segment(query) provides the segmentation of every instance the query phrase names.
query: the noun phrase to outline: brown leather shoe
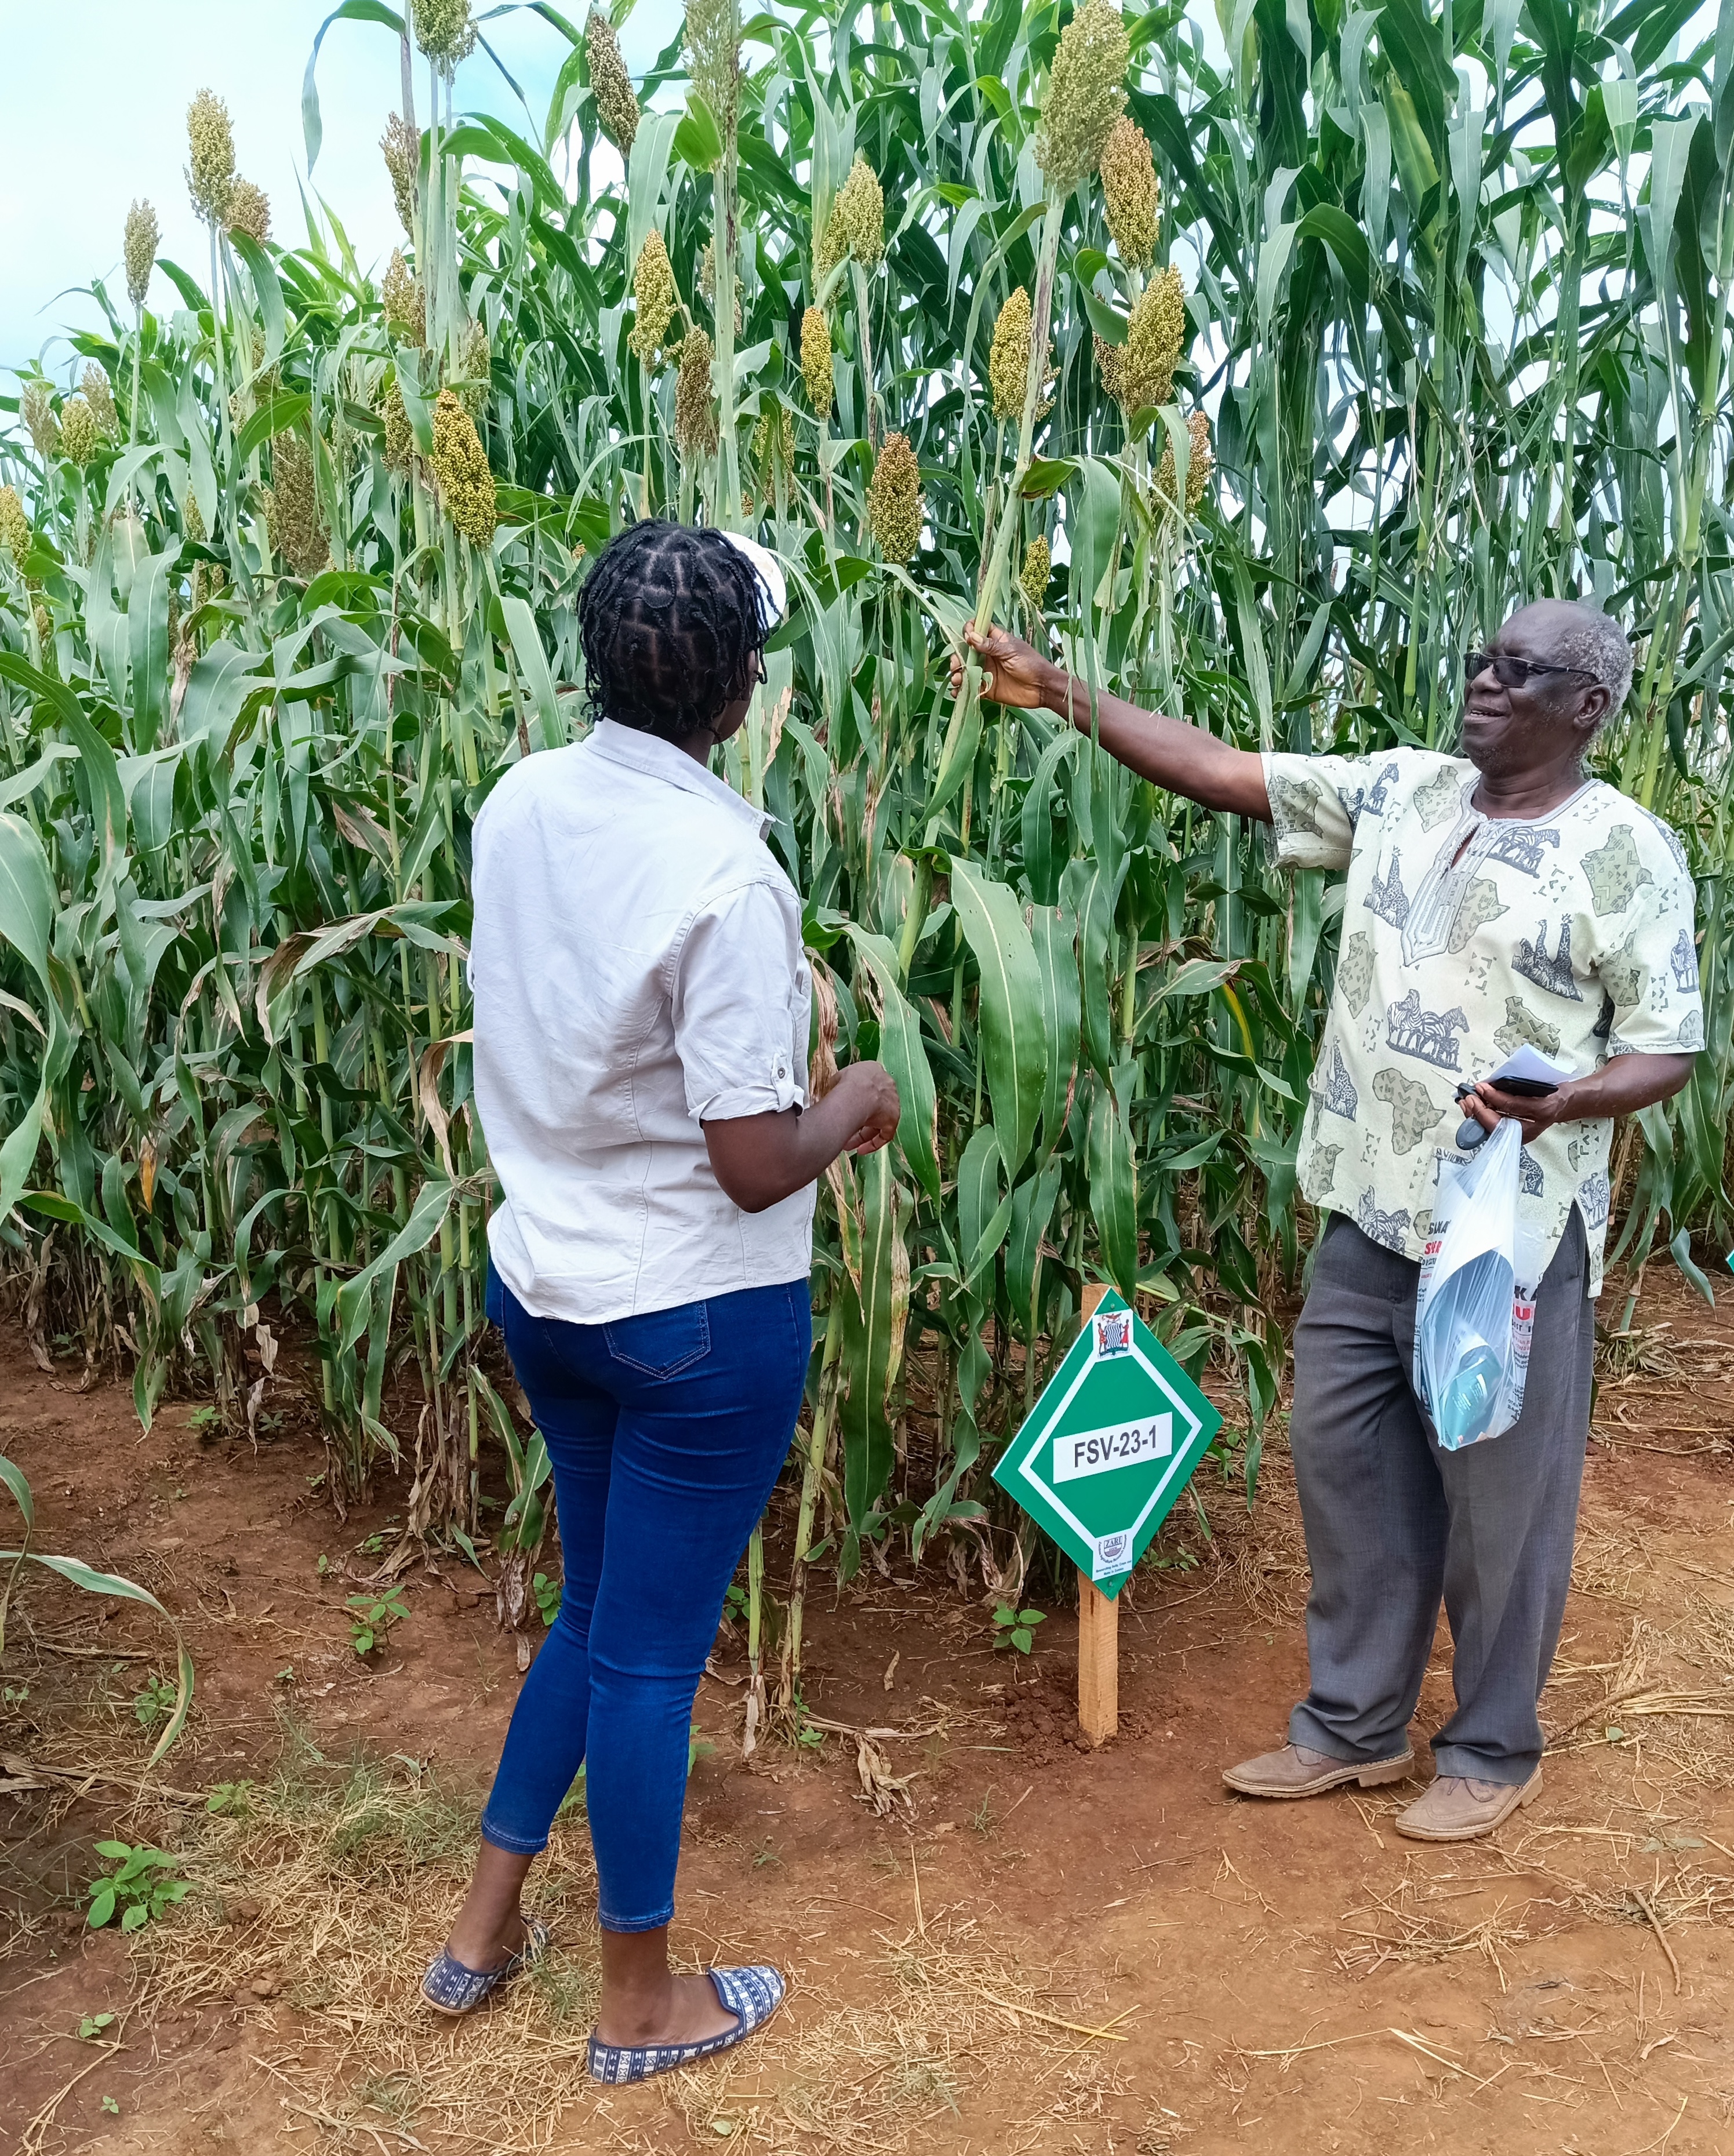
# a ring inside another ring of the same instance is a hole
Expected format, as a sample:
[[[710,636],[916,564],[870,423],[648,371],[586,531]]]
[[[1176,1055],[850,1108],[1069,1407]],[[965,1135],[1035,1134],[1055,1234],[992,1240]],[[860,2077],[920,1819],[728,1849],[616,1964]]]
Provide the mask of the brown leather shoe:
[[[1539,1766],[1527,1781],[1520,1784],[1496,1783],[1470,1778],[1442,1775],[1436,1778],[1418,1799],[1396,1816],[1393,1824],[1398,1832],[1411,1838],[1434,1842],[1465,1841],[1485,1836],[1541,1792],[1542,1774]]]
[[[1292,1799],[1313,1796],[1352,1781],[1367,1789],[1405,1779],[1412,1768],[1413,1754],[1408,1748],[1400,1756],[1374,1762],[1347,1761],[1290,1743],[1274,1752],[1261,1755],[1224,1771],[1223,1779],[1228,1788],[1246,1795],[1277,1799]]]

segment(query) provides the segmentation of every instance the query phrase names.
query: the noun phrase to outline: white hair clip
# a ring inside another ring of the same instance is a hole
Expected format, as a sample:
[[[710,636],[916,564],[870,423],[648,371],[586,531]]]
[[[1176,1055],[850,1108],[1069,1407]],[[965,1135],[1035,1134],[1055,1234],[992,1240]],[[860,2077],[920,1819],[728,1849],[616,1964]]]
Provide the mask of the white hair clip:
[[[760,587],[761,627],[767,634],[785,619],[787,613],[787,586],[783,571],[774,556],[759,542],[738,533],[725,531],[721,535],[746,557],[755,572]]]

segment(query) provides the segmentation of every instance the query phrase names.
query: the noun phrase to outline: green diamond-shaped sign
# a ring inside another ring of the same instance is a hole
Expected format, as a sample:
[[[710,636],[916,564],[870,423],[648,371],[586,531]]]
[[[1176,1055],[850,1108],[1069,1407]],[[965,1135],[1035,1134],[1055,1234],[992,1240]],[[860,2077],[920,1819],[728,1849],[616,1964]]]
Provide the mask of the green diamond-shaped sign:
[[[992,1471],[999,1482],[1110,1599],[1116,1595],[1221,1426],[1222,1416],[1123,1300],[1110,1291],[1086,1323],[1028,1418]]]

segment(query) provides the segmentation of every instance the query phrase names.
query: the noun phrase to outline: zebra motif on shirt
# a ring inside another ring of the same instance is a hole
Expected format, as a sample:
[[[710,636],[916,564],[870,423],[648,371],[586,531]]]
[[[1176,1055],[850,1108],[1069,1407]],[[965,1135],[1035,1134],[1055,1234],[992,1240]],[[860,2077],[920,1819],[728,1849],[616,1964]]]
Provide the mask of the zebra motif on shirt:
[[[1344,1064],[1340,1045],[1332,1041],[1331,1065],[1316,1096],[1330,1112],[1352,1122],[1357,1119],[1359,1105],[1358,1095]]]
[[[1393,760],[1383,766],[1376,782],[1366,796],[1365,812],[1375,815],[1383,815],[1388,798],[1391,786],[1400,776],[1400,765]]]
[[[1357,1227],[1372,1240],[1401,1255],[1406,1254],[1405,1233],[1410,1224],[1411,1214],[1408,1208],[1386,1211],[1377,1206],[1371,1192],[1362,1189],[1358,1200],[1356,1216]]]
[[[1572,961],[1572,923],[1568,914],[1560,919],[1557,952],[1551,955],[1547,949],[1547,923],[1545,916],[1540,922],[1536,940],[1519,937],[1512,961],[1512,970],[1539,987],[1564,998],[1580,1003],[1583,996],[1576,983]]]
[[[1542,865],[1544,847],[1559,848],[1561,839],[1557,829],[1536,829],[1517,822],[1494,821],[1480,850],[1485,859],[1510,865],[1533,878],[1538,876]]]
[[[1598,1173],[1579,1184],[1577,1195],[1588,1227],[1593,1229],[1604,1226],[1608,1219],[1610,1204],[1610,1187],[1606,1173]]]
[[[1418,990],[1412,987],[1402,999],[1388,1006],[1386,1016],[1386,1041],[1395,1052],[1428,1062],[1439,1070],[1455,1071],[1460,1069],[1456,1034],[1468,1030],[1468,1019],[1460,1006],[1443,1013],[1422,1009]]]
[[[1393,849],[1388,875],[1382,882],[1376,867],[1366,901],[1367,910],[1400,930],[1408,920],[1411,901],[1401,882],[1398,853]]]

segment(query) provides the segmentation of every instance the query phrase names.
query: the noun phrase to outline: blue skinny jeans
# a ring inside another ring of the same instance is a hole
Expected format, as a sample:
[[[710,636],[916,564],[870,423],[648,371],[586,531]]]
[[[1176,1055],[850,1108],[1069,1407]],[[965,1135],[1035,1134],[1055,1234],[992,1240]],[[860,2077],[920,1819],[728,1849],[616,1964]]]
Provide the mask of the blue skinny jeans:
[[[649,1932],[670,1922],[687,1772],[691,1707],[733,1573],[772,1490],[794,1432],[812,1342],[808,1286],[805,1278],[593,1327],[535,1317],[500,1288],[507,1349],[550,1455],[565,1569],[562,1608],[522,1685],[480,1828],[487,1842],[521,1855],[544,1849],[557,1811],[584,1762],[602,1926],[613,1932]]]

